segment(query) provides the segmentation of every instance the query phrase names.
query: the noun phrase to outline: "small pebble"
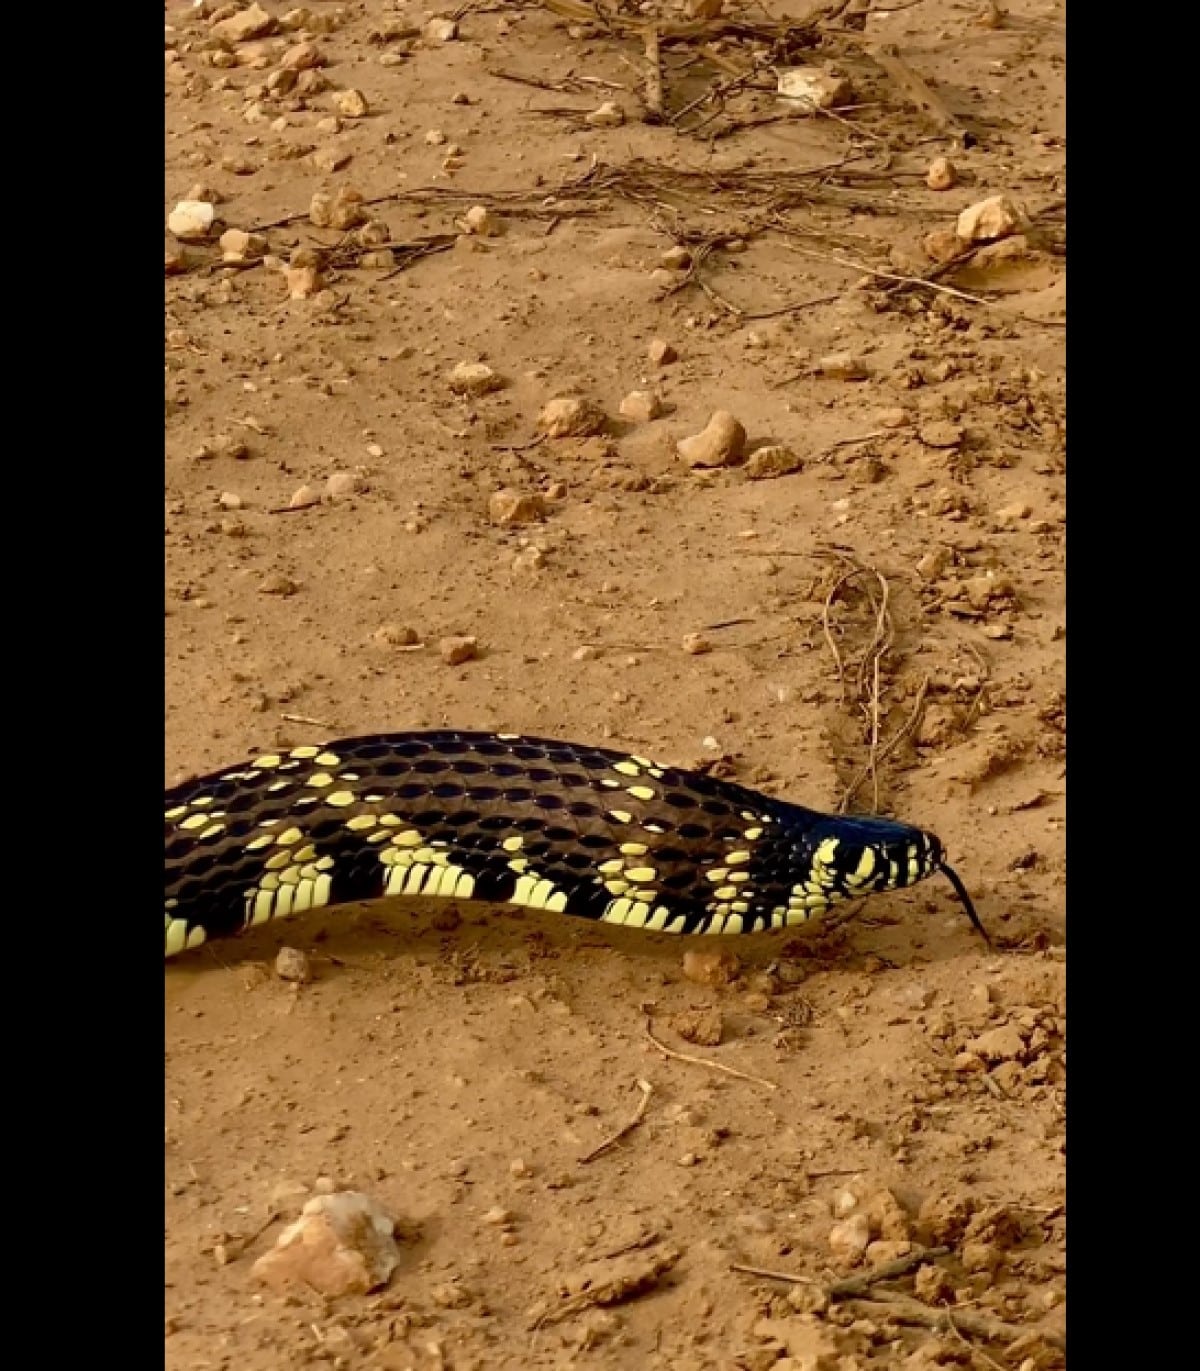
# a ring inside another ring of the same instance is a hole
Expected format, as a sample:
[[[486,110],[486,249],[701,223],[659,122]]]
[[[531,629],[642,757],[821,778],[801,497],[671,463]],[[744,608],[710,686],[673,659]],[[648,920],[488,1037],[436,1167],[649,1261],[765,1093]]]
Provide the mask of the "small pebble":
[[[802,469],[804,464],[803,459],[785,445],[773,444],[756,449],[748,458],[745,467],[747,477],[751,479],[768,479],[796,473]]]
[[[692,263],[692,254],[687,248],[681,245],[675,245],[662,252],[659,259],[661,266],[671,271],[681,271],[687,269]]]
[[[714,1008],[681,1011],[671,1016],[668,1022],[673,1030],[688,1043],[704,1046],[716,1046],[720,1044],[724,1031],[724,1022],[720,1011]]]
[[[649,422],[661,416],[663,412],[662,400],[653,391],[630,391],[620,402],[619,411],[622,416],[637,422]]]
[[[451,372],[448,379],[451,390],[458,394],[481,395],[500,389],[506,384],[503,378],[485,364],[465,361],[457,364]]]
[[[380,626],[373,631],[371,636],[374,643],[382,647],[409,646],[418,643],[418,636],[414,629],[409,626],[392,623],[387,623]]]
[[[684,635],[681,644],[683,651],[692,655],[700,655],[713,651],[713,645],[711,640],[701,633],[693,632]]]
[[[289,508],[294,509],[304,508],[319,502],[319,493],[315,487],[305,484],[300,487],[294,492],[289,501]]]
[[[649,344],[647,350],[647,358],[654,366],[666,366],[678,360],[678,353],[671,343],[661,338],[655,338]]]
[[[537,420],[538,431],[552,438],[591,436],[598,433],[605,427],[607,420],[602,410],[591,401],[580,397],[567,396],[554,398],[544,406]]]
[[[337,92],[333,97],[333,103],[338,112],[346,118],[355,119],[364,117],[369,111],[369,105],[362,91],[352,88]]]
[[[334,501],[342,499],[361,490],[362,482],[360,478],[354,474],[345,472],[338,472],[330,475],[326,480],[325,493],[327,498]]]
[[[439,641],[439,654],[445,664],[455,666],[476,659],[479,655],[478,639],[473,636],[448,636]]]
[[[957,172],[953,163],[947,158],[940,156],[933,159],[928,168],[926,176],[926,184],[932,191],[944,191],[953,187],[957,181]]]
[[[850,380],[864,380],[870,376],[869,368],[861,358],[850,352],[840,352],[822,357],[817,364],[817,368],[821,375],[829,379]]]
[[[593,127],[619,127],[625,123],[625,115],[623,110],[615,101],[606,101],[594,110],[584,116],[584,122]]]
[[[286,946],[280,948],[276,956],[274,966],[275,973],[280,979],[297,984],[306,984],[312,980],[312,972],[310,960],[304,951],[294,948]]]
[[[454,20],[443,18],[433,18],[426,23],[424,29],[424,36],[433,43],[443,44],[455,40],[458,36],[458,25]]]
[[[480,205],[476,205],[468,209],[463,220],[466,231],[477,236],[488,238],[498,236],[502,231],[502,225],[498,217],[487,207]]]
[[[289,597],[297,593],[300,587],[298,583],[283,573],[272,573],[261,582],[258,588],[260,593],[284,597]]]
[[[228,229],[221,236],[219,241],[224,261],[238,263],[256,260],[265,255],[268,246],[266,238],[262,235],[238,229]]]
[[[545,503],[541,494],[521,492],[506,488],[494,492],[489,498],[489,515],[493,523],[502,524],[529,523],[541,520],[545,515]]]

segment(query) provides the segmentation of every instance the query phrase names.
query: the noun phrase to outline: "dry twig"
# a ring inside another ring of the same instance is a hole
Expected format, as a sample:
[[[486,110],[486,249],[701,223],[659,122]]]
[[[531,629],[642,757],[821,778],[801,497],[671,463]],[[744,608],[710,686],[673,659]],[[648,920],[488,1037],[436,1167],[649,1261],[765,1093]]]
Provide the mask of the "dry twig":
[[[634,1115],[627,1123],[587,1154],[579,1159],[581,1165],[589,1163],[613,1147],[636,1128],[642,1122],[653,1091],[651,1083],[639,1078],[636,1083],[641,1093],[641,1097]]]
[[[689,1054],[682,1053],[668,1047],[655,1037],[652,1031],[652,1020],[648,1019],[644,1030],[646,1038],[665,1057],[700,1066],[774,1090],[778,1088],[776,1083],[709,1059]]]

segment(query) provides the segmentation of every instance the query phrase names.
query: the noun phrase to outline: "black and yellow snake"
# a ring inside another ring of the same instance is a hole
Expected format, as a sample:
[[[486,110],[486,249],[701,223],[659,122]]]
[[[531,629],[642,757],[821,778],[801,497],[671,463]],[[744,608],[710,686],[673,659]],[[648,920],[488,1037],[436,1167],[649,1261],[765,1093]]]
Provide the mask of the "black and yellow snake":
[[[676,934],[746,933],[803,923],[839,901],[908,886],[940,871],[951,881],[976,928],[986,936],[962,883],[946,863],[938,837],[884,818],[829,815],[765,796],[734,783],[603,748],[507,734],[442,731],[360,737],[267,755],[179,785],[166,793],[165,949],[167,957],[257,924],[312,909],[397,895],[433,896],[506,903]]]

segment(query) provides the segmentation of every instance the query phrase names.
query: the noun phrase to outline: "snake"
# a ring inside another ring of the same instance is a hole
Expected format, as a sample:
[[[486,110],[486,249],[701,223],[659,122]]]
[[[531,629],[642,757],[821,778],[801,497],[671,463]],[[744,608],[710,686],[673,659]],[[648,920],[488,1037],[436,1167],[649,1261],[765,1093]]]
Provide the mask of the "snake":
[[[724,778],[597,746],[505,733],[442,730],[369,735],[268,753],[170,788],[165,795],[165,956],[305,911],[398,896],[438,897],[546,910],[612,924],[676,934],[746,934],[801,925],[843,901],[908,887],[939,872],[950,881],[977,932],[988,937],[960,877],[947,865],[944,845],[933,833],[884,817],[824,813],[757,792]]]

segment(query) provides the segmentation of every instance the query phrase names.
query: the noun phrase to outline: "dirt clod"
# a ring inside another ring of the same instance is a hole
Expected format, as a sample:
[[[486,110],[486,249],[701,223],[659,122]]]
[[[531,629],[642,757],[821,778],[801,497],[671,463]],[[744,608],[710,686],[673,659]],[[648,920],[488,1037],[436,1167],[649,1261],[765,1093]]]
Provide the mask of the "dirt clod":
[[[683,957],[682,968],[685,978],[697,984],[719,988],[733,983],[740,976],[741,962],[737,954],[726,948],[715,951],[688,950]]]

